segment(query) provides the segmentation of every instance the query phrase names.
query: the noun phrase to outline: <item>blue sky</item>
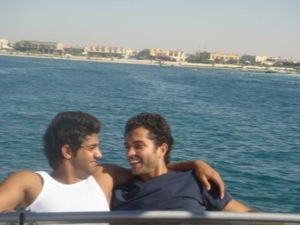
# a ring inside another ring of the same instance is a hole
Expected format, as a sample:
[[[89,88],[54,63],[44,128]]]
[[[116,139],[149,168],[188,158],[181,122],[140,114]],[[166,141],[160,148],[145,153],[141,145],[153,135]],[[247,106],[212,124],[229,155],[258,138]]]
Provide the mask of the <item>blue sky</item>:
[[[243,0],[50,0],[1,0],[0,9],[0,38],[5,38],[11,41],[28,40],[56,41],[69,45],[106,45],[127,47],[136,50],[141,50],[145,48],[159,48],[183,50],[189,53],[193,53],[197,51],[217,51],[230,53],[263,55],[300,60],[300,0],[253,0],[249,1]]]

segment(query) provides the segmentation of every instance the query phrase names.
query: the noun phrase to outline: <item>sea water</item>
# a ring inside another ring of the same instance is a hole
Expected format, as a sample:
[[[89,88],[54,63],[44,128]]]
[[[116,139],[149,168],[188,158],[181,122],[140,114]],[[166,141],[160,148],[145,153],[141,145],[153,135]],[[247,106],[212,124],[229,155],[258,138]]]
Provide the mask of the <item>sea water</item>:
[[[226,188],[233,197],[250,206],[269,212],[281,212],[300,213],[300,76],[284,74],[270,74],[211,69],[202,69],[92,62],[0,56],[0,181],[14,171],[26,169],[51,171],[42,151],[42,136],[48,124],[59,111],[84,111],[93,114],[102,122],[101,135],[101,149],[104,155],[102,162],[112,162],[123,166],[127,166],[123,144],[123,129],[127,119],[136,114],[145,111],[159,113],[166,117],[171,125],[176,142],[171,154],[172,161],[203,159],[219,171],[226,184]]]

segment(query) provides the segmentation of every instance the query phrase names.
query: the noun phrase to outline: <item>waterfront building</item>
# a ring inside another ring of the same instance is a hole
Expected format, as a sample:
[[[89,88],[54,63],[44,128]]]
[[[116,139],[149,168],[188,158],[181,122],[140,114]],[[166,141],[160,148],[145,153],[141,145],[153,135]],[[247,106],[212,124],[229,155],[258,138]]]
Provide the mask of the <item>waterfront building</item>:
[[[263,59],[259,62],[263,65],[270,66],[272,66],[277,63],[279,59],[274,57],[269,57],[265,56],[260,59]]]
[[[128,58],[132,56],[134,52],[133,50],[121,47],[103,46],[88,46],[84,48],[84,53],[89,56],[94,57],[113,57],[124,58]]]
[[[31,41],[24,40],[16,42],[15,47],[16,50],[18,51],[34,53],[55,54],[59,54],[62,55],[64,52],[64,47],[62,43],[52,42],[35,41]]]
[[[209,58],[207,59],[209,60],[216,63],[229,63],[234,64],[238,62],[239,60],[239,55],[234,53],[226,53],[214,52],[210,52],[208,55]]]
[[[6,39],[0,39],[0,49],[10,49],[8,40]]]
[[[84,55],[84,47],[74,46],[65,46],[64,48],[64,52],[65,56],[80,56]]]
[[[242,55],[240,58],[240,63],[245,64],[254,65],[256,62],[256,56],[250,55]]]
[[[268,57],[266,56],[261,56],[257,55],[255,58],[255,62],[258,63],[265,63],[263,62],[267,61]]]
[[[172,61],[181,62],[185,61],[186,57],[186,56],[185,52],[181,51],[173,50],[168,50],[157,48],[152,48],[150,49],[144,49],[137,54],[136,57],[138,59],[143,59],[165,61]]]
[[[181,62],[185,61],[186,57],[186,55],[184,51],[172,50],[168,50],[157,48],[152,48],[150,49],[146,49],[149,51],[149,55],[156,58],[168,58],[172,61]]]

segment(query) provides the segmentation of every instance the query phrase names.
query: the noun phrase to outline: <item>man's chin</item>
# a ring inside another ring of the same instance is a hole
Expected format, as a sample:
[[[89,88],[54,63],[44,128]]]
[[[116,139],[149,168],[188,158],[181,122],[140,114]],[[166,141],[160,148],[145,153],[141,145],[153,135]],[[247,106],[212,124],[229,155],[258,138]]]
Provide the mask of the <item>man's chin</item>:
[[[133,168],[131,171],[133,175],[139,175],[138,171],[137,170],[133,170]]]
[[[141,173],[141,171],[139,169],[135,168],[131,168],[131,171],[133,175],[140,175]]]

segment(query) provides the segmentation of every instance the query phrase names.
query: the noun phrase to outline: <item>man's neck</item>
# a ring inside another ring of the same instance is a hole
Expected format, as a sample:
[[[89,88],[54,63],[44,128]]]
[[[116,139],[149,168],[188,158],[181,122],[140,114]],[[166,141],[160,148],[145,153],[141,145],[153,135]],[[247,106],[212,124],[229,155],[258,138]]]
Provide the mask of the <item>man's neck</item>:
[[[155,169],[151,172],[146,174],[139,175],[138,177],[141,181],[145,182],[160,176],[166,174],[168,171],[167,167],[164,164],[163,166],[159,166],[161,167]]]
[[[72,184],[77,183],[87,178],[88,176],[81,174],[76,174],[74,171],[64,167],[65,166],[58,166],[58,168],[57,168],[52,172],[51,176],[56,180],[64,184]]]

